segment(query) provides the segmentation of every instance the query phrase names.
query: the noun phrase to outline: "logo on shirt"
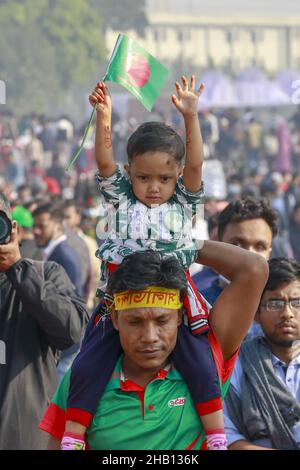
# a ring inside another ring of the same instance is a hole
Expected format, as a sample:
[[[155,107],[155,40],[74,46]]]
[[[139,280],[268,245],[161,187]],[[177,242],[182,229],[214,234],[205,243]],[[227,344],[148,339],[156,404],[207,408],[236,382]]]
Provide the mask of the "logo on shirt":
[[[180,397],[169,401],[168,404],[169,407],[183,406],[185,404],[186,400],[186,398],[184,397]]]

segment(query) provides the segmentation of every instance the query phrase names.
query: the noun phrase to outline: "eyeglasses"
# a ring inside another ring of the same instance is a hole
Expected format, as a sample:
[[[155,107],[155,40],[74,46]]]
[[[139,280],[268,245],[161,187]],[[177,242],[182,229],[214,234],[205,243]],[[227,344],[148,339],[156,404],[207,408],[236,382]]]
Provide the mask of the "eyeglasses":
[[[272,312],[278,311],[282,311],[287,304],[288,304],[291,311],[296,312],[300,311],[300,298],[296,298],[294,299],[290,299],[286,301],[282,299],[271,299],[260,305],[268,311],[274,311]]]

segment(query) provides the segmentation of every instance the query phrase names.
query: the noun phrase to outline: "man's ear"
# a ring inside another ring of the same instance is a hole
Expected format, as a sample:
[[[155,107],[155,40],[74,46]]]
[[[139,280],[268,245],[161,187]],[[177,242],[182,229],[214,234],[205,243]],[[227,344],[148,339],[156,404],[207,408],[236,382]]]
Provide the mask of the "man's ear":
[[[21,237],[22,236],[23,228],[22,226],[16,224],[16,225],[13,225],[13,228],[17,231],[18,237]],[[15,220],[13,223],[14,224]]]
[[[111,311],[111,317],[113,325],[113,326],[117,331],[119,330],[118,323],[118,315],[114,308]]]

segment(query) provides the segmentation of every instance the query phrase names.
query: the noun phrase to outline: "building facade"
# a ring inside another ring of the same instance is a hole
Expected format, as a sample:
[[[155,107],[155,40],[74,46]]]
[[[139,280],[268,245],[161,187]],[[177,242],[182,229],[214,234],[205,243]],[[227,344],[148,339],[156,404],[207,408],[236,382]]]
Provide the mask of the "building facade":
[[[148,0],[147,7],[147,13],[149,24],[145,32],[145,38],[140,38],[132,31],[125,32],[133,38],[165,64],[170,67],[176,63],[180,64],[179,69],[188,64],[196,71],[214,68],[221,69],[232,75],[236,75],[247,67],[256,66],[262,69],[270,76],[274,76],[280,71],[286,69],[300,69],[300,0],[253,0],[249,2],[242,0]],[[108,51],[113,48],[118,32],[109,29],[106,36]]]

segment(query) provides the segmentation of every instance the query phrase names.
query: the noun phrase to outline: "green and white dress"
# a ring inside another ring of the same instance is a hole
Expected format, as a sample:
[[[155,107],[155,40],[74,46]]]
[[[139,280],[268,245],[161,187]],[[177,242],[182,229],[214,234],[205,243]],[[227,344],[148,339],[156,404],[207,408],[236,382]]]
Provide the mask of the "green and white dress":
[[[98,250],[96,254],[102,261],[111,263],[120,264],[124,257],[138,251],[143,251],[151,249],[161,252],[167,256],[175,256],[186,271],[195,260],[197,249],[197,241],[192,236],[192,218],[199,210],[204,196],[203,185],[197,193],[192,193],[185,188],[182,177],[178,179],[174,193],[170,200],[159,206],[150,208],[139,201],[133,193],[130,180],[122,167],[118,166],[116,172],[109,178],[96,175],[101,195],[105,202],[108,212],[108,227],[107,238]]]

